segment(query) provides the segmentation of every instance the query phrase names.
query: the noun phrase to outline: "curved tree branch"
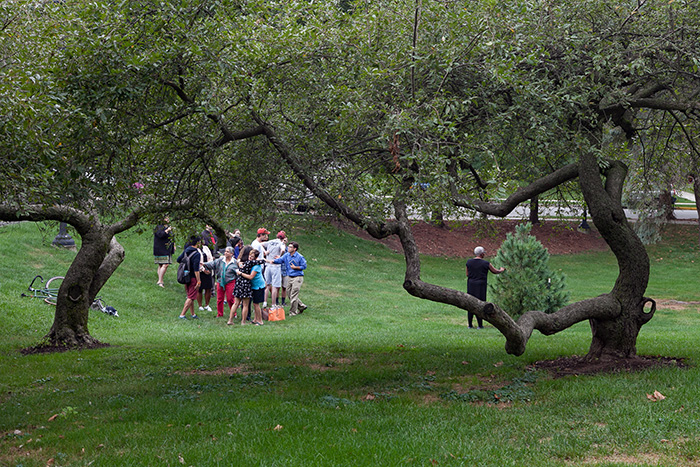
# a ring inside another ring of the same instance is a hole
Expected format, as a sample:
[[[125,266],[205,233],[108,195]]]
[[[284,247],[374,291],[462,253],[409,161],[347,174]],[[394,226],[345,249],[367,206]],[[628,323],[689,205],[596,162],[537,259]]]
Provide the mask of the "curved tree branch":
[[[310,175],[309,176],[293,155],[291,151],[277,135],[272,127],[264,122],[258,115],[254,113],[253,117],[263,129],[264,134],[270,143],[276,150],[293,172],[311,192],[328,206],[366,231],[375,238],[384,238],[397,233],[397,223],[392,221],[384,222],[378,222],[370,219],[356,211],[329,194],[326,190],[322,189]]]
[[[7,204],[0,204],[0,220],[7,221],[30,221],[34,222],[43,221],[54,221],[65,222],[75,228],[81,236],[85,234],[92,229],[97,222],[96,217],[88,214],[78,209],[69,206],[61,205],[53,205],[49,206],[41,204],[29,204],[20,206]]]
[[[487,202],[469,197],[458,193],[454,184],[452,187],[452,198],[454,205],[474,209],[485,214],[501,217],[504,217],[515,209],[520,203],[528,200],[535,196],[545,192],[567,181],[575,179],[579,173],[578,164],[572,163],[561,168],[535,181],[526,187],[519,189],[502,202],[498,203]]]

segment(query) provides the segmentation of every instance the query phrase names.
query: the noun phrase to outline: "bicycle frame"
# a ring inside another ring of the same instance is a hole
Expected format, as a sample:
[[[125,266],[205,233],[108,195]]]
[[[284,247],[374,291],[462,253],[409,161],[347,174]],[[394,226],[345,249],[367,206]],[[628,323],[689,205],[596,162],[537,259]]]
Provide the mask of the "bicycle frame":
[[[44,283],[44,279],[41,275],[37,275],[29,285],[28,290],[32,294],[30,295],[22,292],[21,297],[41,298],[47,303],[55,306],[57,299],[60,286],[60,282],[64,279],[64,276],[57,276],[53,277]],[[111,306],[105,306],[101,298],[97,296],[91,305],[90,309],[98,310],[106,314],[117,317],[119,316],[115,308]],[[50,285],[54,282],[59,283],[59,287],[53,287]],[[37,280],[41,283],[41,287],[34,287]]]
[[[50,279],[44,285],[44,278],[40,275],[36,275],[28,287],[28,291],[31,292],[31,296],[25,293],[20,294],[23,297],[40,298],[50,304],[55,305],[58,295],[59,287],[51,287],[50,283],[56,280],[62,280],[63,276],[57,276]],[[39,280],[41,287],[35,287],[36,280]]]

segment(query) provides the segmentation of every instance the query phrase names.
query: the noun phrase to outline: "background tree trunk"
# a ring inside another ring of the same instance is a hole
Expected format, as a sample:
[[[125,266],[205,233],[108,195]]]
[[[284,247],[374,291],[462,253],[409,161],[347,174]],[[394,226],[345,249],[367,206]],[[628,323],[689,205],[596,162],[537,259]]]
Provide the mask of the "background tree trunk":
[[[536,196],[530,199],[529,222],[533,225],[540,225],[539,214],[539,198],[540,197]]]

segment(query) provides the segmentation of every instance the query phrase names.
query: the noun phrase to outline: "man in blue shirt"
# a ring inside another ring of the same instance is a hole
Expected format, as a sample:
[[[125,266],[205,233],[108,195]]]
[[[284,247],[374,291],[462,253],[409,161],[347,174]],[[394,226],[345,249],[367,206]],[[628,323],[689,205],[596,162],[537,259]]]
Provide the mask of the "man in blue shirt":
[[[289,283],[287,291],[287,296],[290,301],[290,308],[289,315],[294,316],[302,313],[308,307],[299,299],[299,294],[304,278],[304,271],[307,266],[306,260],[298,251],[299,246],[297,242],[290,242],[284,255],[269,262],[276,264],[284,264],[288,272],[289,279]]]

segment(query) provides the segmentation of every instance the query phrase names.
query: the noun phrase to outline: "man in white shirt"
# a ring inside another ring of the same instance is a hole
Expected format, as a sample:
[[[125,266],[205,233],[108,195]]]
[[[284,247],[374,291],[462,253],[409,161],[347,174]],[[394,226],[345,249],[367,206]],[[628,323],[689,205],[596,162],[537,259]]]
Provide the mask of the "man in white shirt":
[[[264,307],[268,304],[268,297],[270,297],[270,308],[277,308],[277,299],[282,283],[281,264],[276,264],[267,264],[264,271],[264,276],[266,284]],[[286,250],[286,246],[284,242],[287,234],[281,230],[273,240],[266,242],[265,247],[267,250],[267,259],[273,260],[283,255]]]
[[[257,230],[257,235],[256,239],[252,241],[251,246],[260,252],[258,259],[265,259],[267,254],[267,250],[265,249],[265,245],[268,239],[269,232],[266,228],[261,228]],[[247,261],[247,258],[243,259]]]

